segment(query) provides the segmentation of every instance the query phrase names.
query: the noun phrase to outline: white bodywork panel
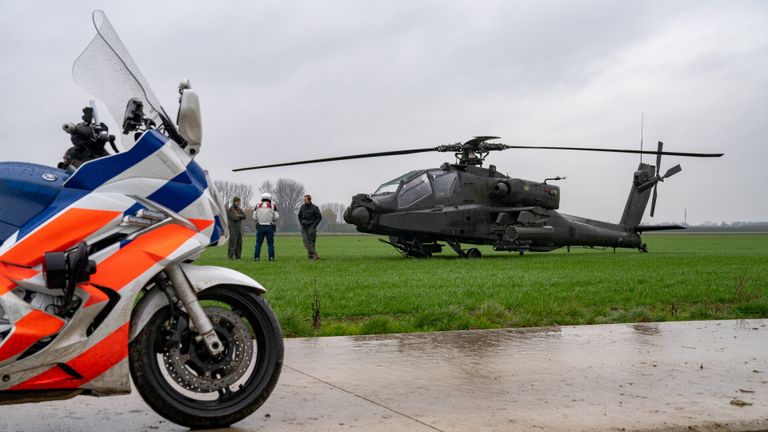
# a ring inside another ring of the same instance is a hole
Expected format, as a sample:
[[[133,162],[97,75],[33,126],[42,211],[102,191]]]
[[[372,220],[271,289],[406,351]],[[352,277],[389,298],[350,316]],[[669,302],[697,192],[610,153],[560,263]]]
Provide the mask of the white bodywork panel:
[[[266,289],[260,283],[246,275],[231,269],[217,266],[198,266],[193,264],[186,263],[179,265],[196,293],[218,285],[235,285],[250,288],[260,294],[266,293]],[[143,297],[133,311],[131,319],[129,339],[131,342],[144,327],[152,316],[160,309],[169,304],[165,293],[158,289],[153,289]]]

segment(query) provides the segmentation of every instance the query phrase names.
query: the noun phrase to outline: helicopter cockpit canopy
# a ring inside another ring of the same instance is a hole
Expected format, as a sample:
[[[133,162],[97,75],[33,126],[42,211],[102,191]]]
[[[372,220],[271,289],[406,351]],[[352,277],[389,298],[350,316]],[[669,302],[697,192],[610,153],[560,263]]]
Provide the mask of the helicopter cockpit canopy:
[[[455,171],[441,170],[430,170],[429,174],[436,198],[446,198],[452,196],[459,183],[459,176]]]
[[[406,180],[412,177],[417,174],[422,172],[422,170],[415,170],[402,175],[394,179],[384,183],[378,188],[373,192],[372,196],[377,196],[388,195],[397,192],[401,184]]]
[[[398,208],[407,208],[424,199],[432,195],[432,190],[427,172],[422,172],[421,174],[404,183],[398,193],[397,198]]]
[[[418,170],[409,172],[381,185],[371,196],[375,201],[388,201],[396,199],[397,207],[402,209],[410,207],[431,197],[438,199],[451,197],[459,183],[459,176],[455,171],[436,169],[434,170]]]

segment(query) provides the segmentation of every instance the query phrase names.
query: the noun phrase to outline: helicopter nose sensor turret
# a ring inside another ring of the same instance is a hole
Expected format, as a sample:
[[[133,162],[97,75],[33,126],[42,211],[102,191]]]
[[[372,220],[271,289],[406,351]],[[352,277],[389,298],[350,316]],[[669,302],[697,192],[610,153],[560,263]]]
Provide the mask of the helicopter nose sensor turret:
[[[370,213],[367,208],[363,207],[358,207],[350,206],[344,213],[344,218],[345,222],[359,226],[366,226],[370,218]]]

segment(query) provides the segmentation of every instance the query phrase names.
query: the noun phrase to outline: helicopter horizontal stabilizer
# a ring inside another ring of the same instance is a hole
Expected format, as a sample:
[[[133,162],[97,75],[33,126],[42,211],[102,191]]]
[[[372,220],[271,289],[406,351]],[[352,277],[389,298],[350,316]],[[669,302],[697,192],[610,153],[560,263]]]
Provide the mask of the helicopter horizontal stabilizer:
[[[678,224],[669,224],[665,225],[640,225],[634,228],[635,231],[639,233],[645,232],[671,230],[686,229],[686,227]]]

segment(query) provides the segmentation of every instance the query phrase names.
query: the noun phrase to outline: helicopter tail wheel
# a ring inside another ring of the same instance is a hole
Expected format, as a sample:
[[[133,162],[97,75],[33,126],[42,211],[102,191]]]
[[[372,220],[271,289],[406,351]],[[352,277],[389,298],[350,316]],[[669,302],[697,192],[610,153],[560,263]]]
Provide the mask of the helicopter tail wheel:
[[[469,248],[465,253],[465,257],[469,259],[474,259],[483,257],[479,249],[475,248]]]

